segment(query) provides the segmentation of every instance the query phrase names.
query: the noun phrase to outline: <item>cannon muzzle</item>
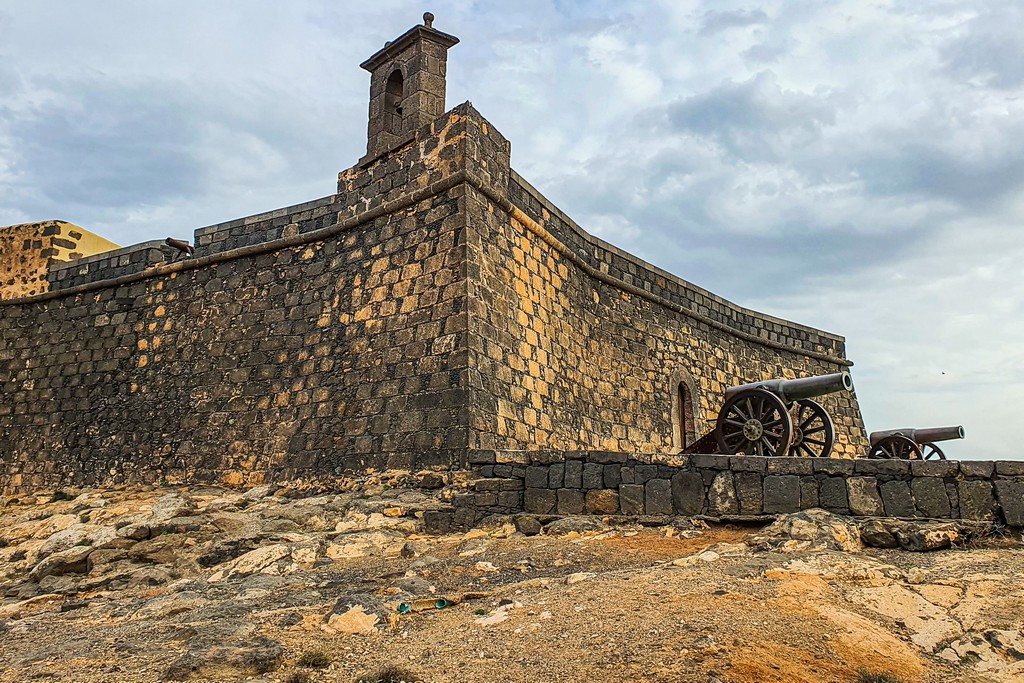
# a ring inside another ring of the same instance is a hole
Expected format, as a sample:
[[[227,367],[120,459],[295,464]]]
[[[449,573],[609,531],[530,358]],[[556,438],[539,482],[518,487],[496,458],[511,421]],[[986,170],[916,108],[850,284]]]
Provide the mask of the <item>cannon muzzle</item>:
[[[196,249],[187,241],[169,237],[165,239],[165,244],[179,251],[179,256],[193,257]]]
[[[918,444],[922,444],[966,438],[963,426],[951,426],[949,427],[926,428],[920,429],[909,428],[879,431],[870,433],[869,438],[870,445],[874,446],[883,439],[893,436],[904,436]]]
[[[783,379],[776,379],[742,385],[728,388],[726,392],[726,399],[741,391],[759,388],[770,392],[787,404],[804,399],[808,399],[834,393],[853,390],[852,378],[849,372],[844,371],[837,373],[789,380]]]

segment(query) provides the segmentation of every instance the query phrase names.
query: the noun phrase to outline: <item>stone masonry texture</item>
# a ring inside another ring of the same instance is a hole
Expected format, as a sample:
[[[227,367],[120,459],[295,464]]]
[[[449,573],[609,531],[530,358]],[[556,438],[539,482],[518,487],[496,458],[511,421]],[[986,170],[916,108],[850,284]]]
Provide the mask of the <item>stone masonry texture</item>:
[[[842,337],[743,309],[589,235],[511,169],[509,142],[467,102],[444,113],[338,175],[337,193],[307,203],[199,229],[194,259],[177,260],[161,243],[144,243],[49,267],[45,285],[34,270],[35,286],[0,287],[0,489],[7,493],[42,487],[160,481],[215,481],[238,485],[289,479],[327,479],[343,472],[392,467],[461,468],[491,449],[592,452],[587,461],[568,459],[543,483],[536,472],[514,497],[536,507],[579,509],[579,496],[538,491],[584,490],[583,506],[603,510],[623,504],[662,512],[695,488],[694,479],[672,480],[649,462],[625,467],[627,457],[660,455],[679,450],[673,403],[681,383],[690,395],[696,436],[710,430],[728,386],[764,379],[836,372],[847,365]],[[709,505],[723,512],[791,505],[792,491],[803,501],[826,496],[805,478],[827,477],[804,464],[769,472],[781,485],[756,494],[750,477],[708,477]],[[867,450],[855,394],[823,398],[836,423],[836,454],[849,458]],[[960,493],[973,514],[987,515],[988,498],[969,488]],[[434,35],[418,29],[405,35],[411,42]],[[444,69],[427,59],[431,78],[444,76]],[[760,479],[767,469],[762,461],[749,472]],[[432,92],[443,93],[443,82],[431,82]]]

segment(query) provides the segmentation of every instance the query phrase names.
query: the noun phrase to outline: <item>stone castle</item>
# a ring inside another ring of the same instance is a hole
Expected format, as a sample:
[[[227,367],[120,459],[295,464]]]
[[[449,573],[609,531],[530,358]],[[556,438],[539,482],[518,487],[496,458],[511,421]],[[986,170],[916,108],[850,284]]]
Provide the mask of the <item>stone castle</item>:
[[[468,102],[446,111],[446,53],[459,39],[435,29],[430,15],[360,65],[371,74],[367,155],[339,175],[336,195],[196,230],[194,257],[183,259],[161,241],[120,248],[71,224],[53,222],[0,229],[0,483],[4,492],[105,482],[212,481],[241,484],[288,479],[318,479],[370,468],[456,468],[495,461],[483,454],[499,451],[596,452],[643,457],[677,452],[711,429],[728,386],[765,379],[833,373],[849,366],[842,337],[742,308],[589,235],[510,167],[510,142]],[[866,438],[853,393],[823,399],[836,424],[836,454],[848,458],[866,452]]]

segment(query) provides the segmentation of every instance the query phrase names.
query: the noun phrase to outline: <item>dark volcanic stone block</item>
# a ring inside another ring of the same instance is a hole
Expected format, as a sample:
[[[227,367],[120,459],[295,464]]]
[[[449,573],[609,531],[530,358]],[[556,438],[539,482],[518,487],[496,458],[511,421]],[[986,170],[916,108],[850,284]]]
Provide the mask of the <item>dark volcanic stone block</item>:
[[[583,463],[579,460],[568,460],[565,462],[564,481],[564,488],[582,488],[582,481]]]
[[[524,495],[519,491],[510,490],[506,491],[501,491],[498,495],[498,506],[516,510],[522,509],[523,505],[522,496]]]
[[[617,489],[621,481],[620,475],[622,468],[620,465],[605,465],[604,468],[603,480],[605,488],[613,489]]]
[[[872,475],[880,475],[897,476],[909,473],[910,467],[910,461],[904,460],[879,460],[862,458],[855,461],[855,471],[857,474]]]
[[[950,501],[947,495],[945,485],[941,479],[927,476],[923,476],[913,479],[910,485],[915,507],[922,516],[933,518],[949,518],[951,511]]]
[[[761,473],[745,471],[734,474],[734,482],[739,504],[739,513],[755,515],[763,513],[763,486]]]
[[[444,534],[450,532],[454,519],[454,515],[452,511],[429,510],[424,512],[423,518],[425,530],[429,533],[434,534]]]
[[[623,514],[628,515],[639,515],[644,514],[644,486],[639,484],[624,484],[619,487],[619,503]]]
[[[564,484],[565,463],[555,463],[550,465],[548,474],[549,478],[548,483],[548,487],[554,489],[561,488]]]
[[[557,490],[557,512],[564,515],[581,514],[585,508],[585,500],[584,491],[577,489],[563,489]]]
[[[467,456],[467,460],[469,464],[491,464],[495,463],[495,451],[491,450],[470,450]]]
[[[995,470],[999,475],[1006,476],[1024,476],[1024,461],[997,461],[995,464]]]
[[[634,468],[634,478],[636,484],[645,484],[648,480],[658,476],[658,466],[656,465],[644,463],[638,463]]]
[[[995,515],[995,500],[993,492],[993,486],[991,481],[959,481],[958,486],[960,514],[964,519],[979,520],[992,519]]]
[[[589,462],[584,464],[582,482],[583,489],[598,489],[603,487],[603,478],[604,466]]]
[[[801,475],[809,475],[813,474],[813,461],[809,458],[783,457],[773,457],[768,459],[767,470],[768,474]]]
[[[700,454],[694,454],[689,456],[689,461],[692,466],[699,469],[728,469],[730,466],[730,456],[722,455]]]
[[[698,473],[690,471],[682,471],[671,478],[671,485],[673,508],[676,514],[685,515],[698,515],[703,511],[705,498],[703,480]]]
[[[959,472],[959,467],[957,461],[921,460],[916,461],[911,461],[911,474],[915,477],[956,477]]]
[[[767,469],[769,458],[761,456],[730,456],[729,466],[732,471],[737,472],[752,472],[765,473]]]
[[[544,466],[531,466],[526,468],[526,473],[525,484],[527,488],[548,488],[548,467]]]
[[[1000,479],[995,482],[995,487],[1000,505],[1007,525],[1015,527],[1024,527],[1024,480],[1016,479]]]
[[[763,504],[764,512],[770,514],[798,512],[800,506],[800,478],[794,475],[767,475],[764,480],[764,500]]]
[[[591,451],[587,458],[588,462],[604,465],[613,464],[621,464],[626,462],[627,458],[627,453],[604,451]]]
[[[475,498],[475,503],[476,507],[480,508],[498,506],[498,493],[478,493]]]
[[[916,510],[911,495],[911,490],[909,485],[906,481],[893,480],[882,483],[879,488],[886,515],[894,517],[912,517],[916,515]]]
[[[994,463],[991,461],[965,461],[959,461],[959,468],[961,473],[964,477],[990,479],[994,470]]]
[[[525,492],[524,503],[524,507],[527,512],[535,514],[550,514],[554,511],[556,503],[556,492],[549,489],[531,488],[527,488]]]
[[[813,459],[813,467],[815,472],[838,475],[844,475],[848,476],[854,474],[855,461],[850,459],[832,458],[817,458]]]
[[[849,514],[849,504],[847,490],[846,479],[842,477],[829,477],[820,481],[819,490],[819,502],[821,507],[829,511],[841,514]]]
[[[813,477],[802,477],[800,484],[800,509],[808,509],[820,507],[819,483],[817,479]]]
[[[671,515],[672,511],[671,488],[670,481],[666,479],[650,479],[645,486],[645,513],[649,515]]]
[[[454,511],[452,521],[453,527],[462,529],[471,528],[477,520],[478,512],[475,508],[459,508]]]

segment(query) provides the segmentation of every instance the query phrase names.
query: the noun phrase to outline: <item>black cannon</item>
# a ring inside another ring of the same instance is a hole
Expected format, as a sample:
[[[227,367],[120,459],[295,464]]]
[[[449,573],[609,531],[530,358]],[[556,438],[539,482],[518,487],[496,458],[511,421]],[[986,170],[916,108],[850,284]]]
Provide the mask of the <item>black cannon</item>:
[[[831,418],[825,409],[811,398],[843,391],[853,391],[851,374],[844,371],[827,375],[788,380],[775,379],[732,387],[726,390],[726,400],[718,416],[714,434],[720,452],[731,455],[740,453],[748,455],[829,457],[834,443],[834,428]]]
[[[917,429],[909,428],[872,432],[869,436],[870,449],[868,457],[877,459],[938,460],[946,460],[945,454],[934,442],[965,438],[965,432],[962,426]]]

